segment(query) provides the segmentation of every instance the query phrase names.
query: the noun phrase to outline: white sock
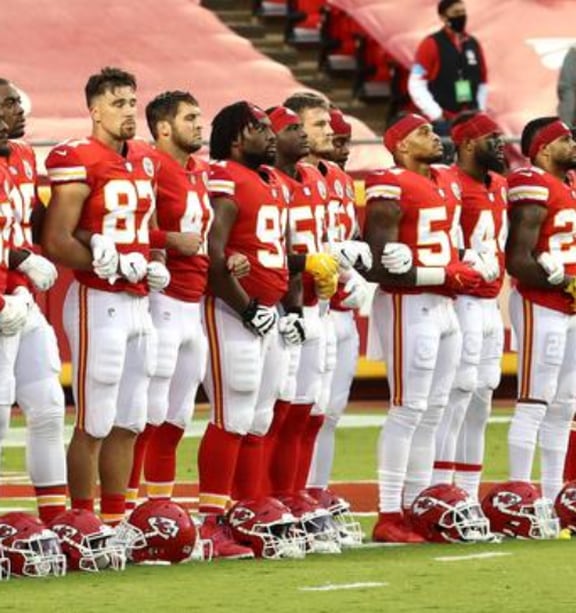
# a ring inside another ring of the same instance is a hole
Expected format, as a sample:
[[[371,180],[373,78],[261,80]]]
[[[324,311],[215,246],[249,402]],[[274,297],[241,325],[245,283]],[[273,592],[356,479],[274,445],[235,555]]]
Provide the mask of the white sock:
[[[324,422],[318,434],[315,445],[314,453],[308,477],[307,487],[325,489],[328,485],[332,469],[333,463],[335,443],[335,432],[337,424],[339,420],[339,416],[326,415]]]
[[[389,410],[388,415],[380,434],[378,446],[379,511],[384,513],[399,512],[402,508],[402,495],[412,440],[415,430],[423,414],[408,407],[394,407]]]
[[[540,428],[539,439],[541,454],[541,483],[543,496],[554,502],[563,485],[563,474],[570,429],[574,413],[574,405],[570,403],[552,403],[548,408]]]
[[[526,403],[518,402],[515,411],[508,434],[509,456],[509,471],[511,480],[530,481],[538,432],[546,411],[546,405],[538,403]]]

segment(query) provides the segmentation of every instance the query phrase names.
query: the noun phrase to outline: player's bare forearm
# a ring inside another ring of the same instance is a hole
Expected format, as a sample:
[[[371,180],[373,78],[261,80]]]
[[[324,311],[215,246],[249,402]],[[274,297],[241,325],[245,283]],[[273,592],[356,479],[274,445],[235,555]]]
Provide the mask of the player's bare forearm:
[[[554,287],[547,280],[547,274],[537,261],[536,249],[541,227],[547,215],[546,209],[539,205],[523,205],[511,207],[509,215],[510,223],[509,232],[506,247],[506,271],[523,285],[536,288],[549,289]]]
[[[208,283],[211,290],[214,295],[221,299],[240,315],[244,311],[250,302],[250,298],[238,281],[230,272],[227,267],[227,262],[224,254],[218,255],[211,253],[210,258],[210,266],[208,276]]]
[[[384,247],[389,242],[396,242],[398,238],[398,230],[401,214],[400,205],[396,201],[378,200],[370,203],[367,207],[364,231],[364,239],[370,247],[373,259],[373,264],[371,270],[360,273],[369,281],[397,287],[410,287],[416,285],[416,272],[414,267],[405,274],[390,274],[381,263],[381,259]]]
[[[290,275],[288,290],[281,300],[283,306],[287,311],[291,309],[302,307],[303,299],[303,289],[301,276],[300,274]]]
[[[306,258],[306,254],[288,254],[287,259],[289,272],[291,276],[303,272],[305,268]]]
[[[35,205],[32,210],[31,217],[31,225],[32,237],[33,243],[39,245],[41,240],[42,231],[46,214],[46,208],[42,202],[38,201]]]

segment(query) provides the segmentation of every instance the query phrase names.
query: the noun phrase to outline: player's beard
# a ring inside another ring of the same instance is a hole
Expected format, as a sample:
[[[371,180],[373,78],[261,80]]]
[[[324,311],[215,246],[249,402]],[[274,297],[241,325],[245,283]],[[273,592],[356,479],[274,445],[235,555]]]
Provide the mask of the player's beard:
[[[492,171],[500,174],[505,171],[505,161],[499,158],[495,150],[490,146],[486,149],[478,148],[475,152],[475,160],[476,164],[487,171]]]
[[[275,161],[275,153],[271,153],[267,151],[263,151],[262,153],[254,153],[243,151],[243,163],[247,166],[251,168],[255,169],[264,164],[267,165],[273,165]]]
[[[556,160],[556,164],[565,171],[574,170],[576,169],[576,155],[571,154],[567,155],[565,159]]]
[[[0,142],[0,157],[6,158],[9,157],[10,153],[10,147],[8,142],[6,141],[2,141],[4,142]]]
[[[184,138],[178,132],[174,132],[172,138],[174,144],[181,150],[189,154],[193,154],[197,152],[202,148],[202,144],[201,139],[191,141]]]

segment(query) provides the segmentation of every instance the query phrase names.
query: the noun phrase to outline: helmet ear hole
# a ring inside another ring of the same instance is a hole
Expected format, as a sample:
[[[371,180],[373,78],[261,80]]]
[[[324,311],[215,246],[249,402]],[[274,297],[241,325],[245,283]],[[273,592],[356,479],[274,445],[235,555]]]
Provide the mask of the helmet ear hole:
[[[409,511],[409,520],[414,530],[429,542],[443,543],[458,542],[483,542],[492,540],[489,523],[479,504],[462,489],[448,484],[440,484],[431,486],[422,491],[414,501]]]
[[[532,483],[519,481],[509,481],[495,486],[487,493],[482,502],[482,508],[489,520],[493,531],[499,535],[528,539],[551,539],[559,537],[560,523],[554,509],[552,502],[542,497],[538,489]]]
[[[0,575],[10,574],[19,576],[42,577],[51,575],[62,576],[66,574],[66,559],[61,550],[60,543],[56,534],[45,525],[41,520],[27,513],[19,512],[11,512],[0,517]]]
[[[171,501],[159,500],[149,500],[136,507],[127,520],[121,531],[129,535],[127,545],[130,559],[135,563],[150,562],[159,562],[178,563],[196,556],[198,541],[198,532],[193,521],[185,509]]]

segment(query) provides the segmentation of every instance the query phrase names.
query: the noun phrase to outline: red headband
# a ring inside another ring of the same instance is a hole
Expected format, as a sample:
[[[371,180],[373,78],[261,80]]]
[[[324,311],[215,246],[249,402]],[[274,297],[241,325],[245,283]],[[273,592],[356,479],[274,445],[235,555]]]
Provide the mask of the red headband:
[[[495,133],[502,133],[502,131],[496,122],[494,122],[486,113],[477,113],[466,121],[453,126],[451,130],[451,137],[454,144],[458,146],[464,141],[483,137]]]
[[[421,126],[429,124],[428,120],[421,116],[416,114],[409,114],[396,123],[384,133],[384,145],[393,154],[397,146],[408,134]]]
[[[529,148],[528,155],[531,160],[534,160],[542,147],[549,144],[558,138],[567,135],[571,135],[571,131],[565,123],[560,120],[556,120],[539,130],[535,136]]]
[[[251,103],[247,103],[249,108],[250,112],[255,120],[260,121],[268,117],[264,111],[259,107]]]
[[[351,124],[346,120],[343,114],[340,110],[336,109],[330,109],[330,124],[333,131],[336,136],[351,136],[351,132],[352,128]]]
[[[277,134],[290,125],[301,123],[301,121],[297,113],[283,106],[278,106],[269,113],[269,117],[271,122],[273,131]]]

